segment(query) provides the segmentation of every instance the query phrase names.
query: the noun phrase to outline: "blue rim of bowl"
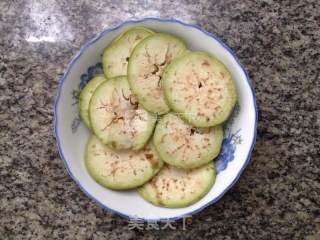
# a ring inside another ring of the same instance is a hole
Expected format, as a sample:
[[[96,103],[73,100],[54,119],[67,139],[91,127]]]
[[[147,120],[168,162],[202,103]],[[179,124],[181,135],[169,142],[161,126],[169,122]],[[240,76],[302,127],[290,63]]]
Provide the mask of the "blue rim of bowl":
[[[64,82],[68,75],[71,69],[74,64],[79,58],[87,48],[97,41],[103,36],[108,33],[116,30],[125,26],[129,24],[141,23],[146,21],[150,21],[166,22],[177,23],[181,25],[193,28],[198,30],[217,41],[221,46],[231,54],[244,73],[247,81],[250,87],[253,99],[254,105],[255,115],[254,132],[254,136],[252,140],[251,146],[244,164],[231,184],[218,196],[202,206],[195,210],[181,215],[169,218],[159,218],[153,219],[145,218],[138,218],[147,221],[177,220],[187,216],[191,216],[201,211],[207,207],[219,201],[225,194],[228,191],[233,187],[240,177],[242,173],[247,166],[250,161],[252,151],[256,141],[257,130],[258,114],[255,92],[253,86],[251,79],[249,77],[248,73],[244,67],[240,62],[236,55],[231,48],[226,45],[220,38],[213,34],[203,29],[198,26],[193,24],[189,24],[185,23],[180,20],[172,18],[165,19],[153,17],[146,18],[135,20],[128,20],[121,23],[114,27],[107,28],[99,33],[94,37],[83,45],[80,50],[73,58],[69,63],[63,76],[59,81],[58,90],[55,100],[54,105],[54,133],[57,143],[60,156],[63,161],[68,173],[71,177],[85,194],[90,198],[96,202],[102,208],[107,210],[113,214],[116,214],[128,220],[137,218],[135,216],[131,216],[124,214],[109,207],[103,204],[93,196],[84,189],[81,184],[77,179],[72,173],[64,156],[62,150],[58,133],[58,119],[57,112],[58,104],[60,97],[61,90]]]

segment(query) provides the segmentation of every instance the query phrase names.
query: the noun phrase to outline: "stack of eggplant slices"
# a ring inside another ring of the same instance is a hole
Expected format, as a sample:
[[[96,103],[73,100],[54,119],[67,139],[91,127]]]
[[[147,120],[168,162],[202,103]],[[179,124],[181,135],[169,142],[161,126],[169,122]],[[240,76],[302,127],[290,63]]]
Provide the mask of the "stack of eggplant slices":
[[[91,79],[81,92],[79,103],[81,117],[92,133],[86,147],[85,162],[88,172],[95,181],[107,188],[115,190],[136,189],[143,198],[154,205],[171,208],[186,207],[200,200],[214,186],[216,173],[214,162],[220,151],[223,138],[223,124],[229,116],[236,102],[237,97],[235,85],[230,73],[222,63],[207,53],[190,51],[181,39],[166,33],[159,33],[143,27],[133,27],[120,34],[105,48],[102,58],[104,74],[98,75]]]

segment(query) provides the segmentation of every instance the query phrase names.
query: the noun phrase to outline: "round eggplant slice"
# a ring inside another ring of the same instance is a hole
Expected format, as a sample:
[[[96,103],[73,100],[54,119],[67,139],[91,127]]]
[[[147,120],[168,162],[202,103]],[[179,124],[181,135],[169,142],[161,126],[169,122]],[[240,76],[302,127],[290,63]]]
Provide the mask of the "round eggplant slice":
[[[212,161],[219,153],[221,148],[223,137],[223,128],[219,125],[212,128],[196,128],[186,123],[174,113],[168,113],[160,120],[156,127],[153,139],[154,144],[161,158],[168,164],[181,168],[189,169],[199,167]]]
[[[199,168],[187,170],[180,169],[166,164],[153,179],[138,189],[138,191],[143,198],[155,205],[171,208],[179,208],[186,207],[198,201],[209,192],[215,181],[215,171],[213,163],[210,163]]]
[[[175,112],[180,113],[183,118],[195,127],[211,127],[220,124],[226,120],[230,114],[236,102],[237,97],[235,85],[230,74],[225,66],[221,62],[214,58],[210,57],[207,53],[199,52],[191,52],[183,56],[170,64],[163,74],[162,83],[166,99],[171,109]]]
[[[102,58],[103,67],[104,73],[107,78],[111,78],[123,75],[127,75],[127,67],[129,58],[134,48],[140,41],[149,36],[153,34],[153,31],[143,27],[134,27],[129,29],[115,38],[112,42],[104,51]]]
[[[96,136],[92,135],[87,144],[85,162],[88,172],[96,182],[110,189],[121,190],[131,189],[140,186],[145,183],[150,179],[161,169],[163,162],[158,157],[152,144],[147,145],[143,150],[137,151],[128,150],[116,151],[101,142]]]
[[[138,104],[137,100],[130,90],[129,85],[125,76],[121,76],[109,80],[99,86],[94,93],[91,99],[90,104],[89,111],[91,126],[94,133],[104,144],[107,144],[115,149],[131,149],[136,150],[140,149],[145,145],[152,134],[156,121],[156,117],[149,113],[141,107]]]
[[[96,76],[88,82],[81,92],[79,98],[79,105],[80,115],[82,119],[88,128],[91,129],[90,121],[89,116],[89,104],[92,96],[95,90],[102,82],[106,81],[106,78],[102,74]]]
[[[173,36],[162,33],[157,33],[146,38],[137,45],[130,57],[128,68],[128,78],[132,91],[137,97],[141,105],[147,110],[154,113],[163,114],[169,111],[169,107],[166,103],[161,87],[161,79],[164,68],[176,57],[182,54],[186,49],[185,43]]]

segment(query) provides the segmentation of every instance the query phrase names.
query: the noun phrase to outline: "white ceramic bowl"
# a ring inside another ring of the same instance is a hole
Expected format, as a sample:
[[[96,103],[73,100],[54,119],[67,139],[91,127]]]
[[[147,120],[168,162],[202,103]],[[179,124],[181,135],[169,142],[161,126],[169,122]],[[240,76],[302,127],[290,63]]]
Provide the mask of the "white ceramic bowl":
[[[235,183],[250,160],[250,155],[255,142],[257,122],[257,111],[254,91],[249,78],[246,72],[235,55],[220,39],[196,26],[190,25],[177,20],[148,18],[136,21],[127,21],[116,27],[104,30],[84,45],[76,56],[70,62],[65,73],[60,82],[56,99],[54,113],[54,124],[55,134],[60,154],[70,175],[82,190],[86,194],[103,207],[126,218],[140,218],[146,220],[176,219],[195,214],[209,205],[218,201]],[[225,127],[225,136],[221,153],[216,161],[217,175],[215,184],[206,196],[191,206],[183,208],[173,209],[158,207],[147,202],[134,191],[112,191],[101,186],[92,179],[85,168],[84,159],[85,146],[90,134],[90,132],[80,120],[77,102],[77,97],[80,90],[92,76],[101,71],[101,54],[110,41],[121,32],[130,27],[138,25],[147,27],[155,31],[171,33],[183,39],[191,50],[205,51],[213,55],[226,65],[235,80],[238,94],[238,102],[233,113]]]

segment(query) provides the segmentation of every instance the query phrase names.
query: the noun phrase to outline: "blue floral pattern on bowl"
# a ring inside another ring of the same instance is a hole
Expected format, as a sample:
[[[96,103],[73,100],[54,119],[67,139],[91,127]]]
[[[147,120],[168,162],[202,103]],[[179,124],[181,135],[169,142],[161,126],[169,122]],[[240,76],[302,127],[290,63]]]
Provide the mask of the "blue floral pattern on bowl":
[[[240,130],[233,134],[229,133],[228,133],[223,140],[222,145],[221,151],[219,155],[215,160],[216,168],[217,173],[218,173],[226,169],[229,162],[230,162],[234,159],[234,155],[236,148],[236,147],[239,143],[240,145],[242,141],[241,135],[239,135]]]
[[[99,62],[93,66],[90,66],[87,71],[86,73],[85,73],[80,76],[80,81],[79,88],[82,89],[83,89],[88,82],[95,76],[103,73],[102,68],[102,64],[103,63]]]
[[[234,123],[235,118],[239,115],[240,109],[240,105],[237,103],[235,106],[233,111],[226,124],[225,123],[224,132],[224,138],[222,143],[222,147],[220,153],[216,159],[215,160],[215,164],[217,173],[221,172],[227,168],[228,163],[234,160],[234,156],[236,149],[237,145],[241,144],[242,142],[242,138],[240,134],[241,129],[237,130],[238,131],[233,132],[232,127]]]

